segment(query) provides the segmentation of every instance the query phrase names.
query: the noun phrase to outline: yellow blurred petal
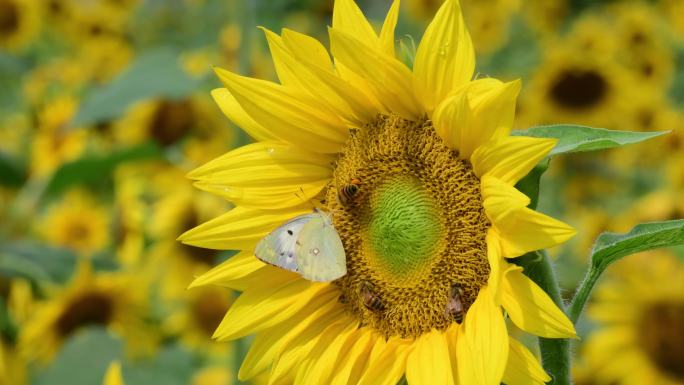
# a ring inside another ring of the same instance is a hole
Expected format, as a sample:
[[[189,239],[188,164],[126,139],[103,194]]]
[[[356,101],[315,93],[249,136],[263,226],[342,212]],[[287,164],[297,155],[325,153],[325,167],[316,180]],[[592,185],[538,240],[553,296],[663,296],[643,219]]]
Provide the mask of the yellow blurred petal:
[[[279,139],[299,146],[309,150],[324,153],[334,153],[340,150],[347,138],[348,130],[340,118],[332,113],[319,101],[301,91],[296,91],[275,83],[241,76],[222,69],[216,69],[216,73],[245,111],[262,126],[269,127],[275,136]]]
[[[121,364],[117,361],[113,361],[109,366],[106,373],[104,378],[103,385],[124,385],[124,384],[121,372]]]
[[[252,251],[242,251],[203,274],[193,280],[187,289],[210,285],[215,285],[229,287],[238,290],[242,290],[246,288],[244,285],[244,278],[248,276],[267,265],[255,257]]]
[[[337,365],[337,369],[333,374],[330,385],[344,385],[357,383],[361,376],[371,354],[376,345],[378,339],[369,328],[361,328],[357,330],[355,339],[352,340],[351,346],[346,349],[343,348],[344,354],[340,354]]]
[[[523,274],[520,268],[514,268],[507,271],[502,281],[502,304],[512,321],[520,328],[529,333],[548,338],[573,338],[577,335],[571,322],[563,312],[556,305],[546,293],[530,279]]]
[[[245,131],[249,135],[253,138],[259,141],[276,140],[277,136],[267,129],[262,126],[249,116],[228,89],[224,88],[219,88],[212,90],[211,94],[217,104],[223,113],[234,123]]]
[[[395,30],[398,18],[400,7],[400,0],[394,0],[387,14],[381,30],[380,36],[379,37],[381,46],[384,52],[391,57],[395,57]]]
[[[464,22],[458,1],[452,0],[447,0],[440,8],[425,32],[417,50],[414,64],[415,84],[415,91],[425,110],[430,112],[452,91],[471,80],[475,65],[475,57],[472,43]]]
[[[315,296],[325,291],[328,284],[314,283],[287,275],[282,275],[283,278],[264,281],[257,287],[251,287],[244,291],[231,307],[212,337],[221,340],[229,340],[239,338],[267,328],[287,319],[304,307]]]
[[[239,370],[238,377],[242,381],[250,379],[267,369],[284,347],[299,335],[306,329],[318,324],[326,325],[338,318],[343,309],[338,302],[330,299],[331,294],[314,297],[309,304],[287,320],[257,334],[251,344],[248,352]]]
[[[259,142],[240,147],[218,158],[191,172],[188,176],[197,181],[195,185],[201,189],[223,197],[240,206],[267,209],[280,209],[300,205],[318,194],[332,177],[331,157],[302,150],[292,145],[276,142]]]
[[[403,376],[406,366],[407,357],[413,344],[413,341],[393,337],[392,336],[385,346],[383,351],[376,357],[372,357],[368,364],[368,368],[359,381],[357,385],[396,385]]]
[[[495,304],[488,286],[480,287],[480,291],[476,300],[467,312],[462,330],[457,339],[458,369],[461,384],[476,385],[499,385],[501,381],[508,357],[508,336],[504,319],[500,307]]]
[[[259,240],[285,222],[295,217],[312,211],[311,207],[302,206],[294,208],[279,210],[264,210],[248,208],[238,206],[224,214],[200,225],[182,234],[178,239],[184,243],[199,247],[223,250],[252,250]]]
[[[327,50],[319,41],[312,37],[286,28],[282,29],[282,38],[283,42],[287,48],[297,60],[310,64],[325,70],[332,71],[334,68],[329,54]]]
[[[489,175],[496,177],[504,182],[508,184],[513,185],[526,175],[551,151],[557,142],[557,139],[543,138],[537,138],[518,136],[512,136],[496,141],[492,141],[478,148],[473,154],[471,158],[473,169],[478,177]]]
[[[542,385],[552,379],[544,370],[539,362],[527,348],[512,337],[509,340],[509,353],[507,365],[503,377],[503,382],[507,385]]]
[[[416,385],[427,385],[436,384],[453,385],[452,370],[448,345],[444,333],[433,329],[431,332],[422,335],[415,341],[415,345],[408,357],[406,367],[406,377],[409,384]]]
[[[379,48],[379,42],[378,37],[372,26],[363,14],[361,10],[353,0],[334,0],[332,27],[353,35],[363,43],[374,49]]]
[[[331,27],[330,31],[331,50],[335,58],[355,73],[374,86],[380,100],[389,111],[394,112],[408,119],[416,120],[423,114],[414,96],[412,86],[412,73],[405,65],[395,58],[364,44],[352,35]]]

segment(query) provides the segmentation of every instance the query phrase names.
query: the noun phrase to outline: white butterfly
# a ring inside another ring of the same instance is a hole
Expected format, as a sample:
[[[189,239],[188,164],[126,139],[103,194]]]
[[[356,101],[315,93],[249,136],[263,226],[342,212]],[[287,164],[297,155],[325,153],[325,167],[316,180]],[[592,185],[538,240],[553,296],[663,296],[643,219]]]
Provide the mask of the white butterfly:
[[[282,225],[259,241],[255,250],[255,255],[264,262],[298,273],[307,280],[329,282],[346,275],[346,263],[344,247],[339,236],[334,227],[330,216],[316,209],[313,213],[298,216]]]

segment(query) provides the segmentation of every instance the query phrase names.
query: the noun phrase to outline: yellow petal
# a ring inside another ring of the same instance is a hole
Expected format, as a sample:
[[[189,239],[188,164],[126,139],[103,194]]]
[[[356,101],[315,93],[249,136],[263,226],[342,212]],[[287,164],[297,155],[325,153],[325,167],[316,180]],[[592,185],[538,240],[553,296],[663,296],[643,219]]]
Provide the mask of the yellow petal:
[[[546,338],[575,338],[576,334],[572,323],[543,290],[522,273],[522,268],[512,268],[507,271],[502,281],[502,304],[512,321],[524,331]]]
[[[504,122],[512,122],[514,103],[510,105],[503,103],[509,99],[507,96],[511,89],[516,89],[515,85],[519,86],[518,82],[509,83],[505,84],[498,80],[490,78],[482,78],[471,82],[452,91],[435,109],[431,116],[437,132],[451,147],[459,151],[459,156],[464,159],[469,159],[474,151],[484,144],[495,139],[506,137],[510,129],[510,125],[506,126]],[[502,104],[511,109],[510,114],[506,115]],[[506,120],[505,116],[511,118]]]
[[[570,226],[562,222],[528,208],[523,208],[512,212],[502,219],[493,224],[501,243],[503,257],[513,258],[524,254],[528,252],[552,247],[563,243],[575,235],[576,231]]]
[[[120,362],[116,361],[110,364],[107,370],[104,378],[103,385],[124,385],[124,384],[121,372],[121,366]]]
[[[458,1],[452,0],[446,0],[438,11],[435,17],[426,30],[417,50],[414,65],[416,99],[421,101],[425,110],[431,112],[452,91],[471,80],[475,65],[475,57],[472,43],[464,22]]]
[[[335,299],[335,292],[327,289],[328,284],[314,283],[304,280],[283,275],[281,279],[274,279],[264,282],[258,287],[251,287],[241,294],[229,310],[214,334],[213,338],[221,340],[229,340],[239,338],[254,333],[272,326],[290,317],[305,306],[314,296],[323,294],[331,300]]]
[[[372,26],[363,14],[361,10],[353,0],[334,0],[332,27],[353,35],[362,42],[373,49],[378,49],[380,43],[377,35]]]
[[[316,344],[309,355],[309,359],[300,364],[295,383],[303,385],[308,385],[329,384],[333,373],[337,368],[335,364],[339,355],[349,353],[342,349],[353,334],[358,325],[358,321],[341,324],[339,328],[330,328],[320,335]]]
[[[267,29],[263,29],[266,35],[279,79],[283,85],[300,90],[307,93],[323,104],[328,109],[346,120],[358,126],[364,124],[377,113],[364,95],[354,90],[345,80],[334,74],[333,70],[309,64],[310,60],[302,61],[296,58],[289,50],[284,43],[284,39]]]
[[[337,368],[331,380],[330,385],[344,385],[357,383],[361,376],[371,354],[376,345],[378,338],[372,331],[367,328],[361,328],[357,330],[356,336],[351,345],[348,349],[343,349],[346,353],[340,355],[336,366]]]
[[[272,368],[269,379],[269,384],[290,384],[294,383],[294,378],[301,363],[310,356],[310,353],[318,341],[320,335],[330,328],[339,328],[356,320],[342,312],[336,319],[326,323],[316,323],[310,325],[284,347],[280,355]]]
[[[458,373],[458,362],[457,341],[460,335],[460,324],[454,323],[448,327],[445,336],[449,350],[449,354],[451,363],[451,368],[452,378],[455,385],[459,385],[460,381]]]
[[[252,342],[249,350],[239,370],[238,377],[242,381],[247,380],[259,374],[268,368],[284,347],[302,333],[304,329],[317,324],[327,325],[337,318],[343,310],[338,301],[329,301],[326,296],[319,296],[313,298],[307,306],[285,321],[273,327],[258,333]]]
[[[557,141],[557,139],[524,137],[520,136],[516,137],[511,136],[497,141],[490,142],[478,148],[472,155],[471,161],[473,165],[473,169],[478,177],[489,175],[496,177],[504,182],[508,184],[513,185],[526,175],[552,150]]]
[[[359,381],[358,385],[396,385],[402,377],[405,371],[407,358],[414,341],[391,337],[385,346],[383,351],[376,357],[371,358],[368,368]]]
[[[275,136],[280,140],[285,141],[316,152],[327,153],[338,152],[346,140],[348,133],[347,128],[340,118],[329,111],[320,101],[300,91],[294,90],[271,82],[240,76],[225,70],[217,69],[216,73],[245,111],[257,122],[262,126],[270,128]]]
[[[494,224],[505,219],[511,213],[526,207],[530,204],[530,199],[524,194],[517,190],[514,186],[510,185],[491,175],[486,175],[481,178],[481,191],[483,199],[483,206],[490,221]]]
[[[251,208],[272,209],[280,209],[296,206],[308,201],[319,193],[332,177],[331,157],[302,150],[292,145],[276,142],[260,142],[243,146],[205,164],[187,176],[198,181],[194,184],[201,189],[222,196],[237,205]]]
[[[245,131],[249,135],[253,138],[259,141],[275,140],[277,136],[267,129],[262,126],[249,116],[229,91],[225,88],[219,88],[212,90],[211,94],[217,104],[223,113],[234,123]]]
[[[387,14],[381,30],[380,36],[379,37],[381,46],[384,52],[391,57],[395,57],[395,28],[397,23],[400,7],[400,0],[394,0]]]
[[[193,280],[187,289],[210,285],[215,285],[229,287],[238,290],[245,290],[245,278],[267,265],[255,257],[251,251],[242,251],[203,274]]]
[[[500,305],[500,283],[503,274],[502,267],[503,259],[501,255],[500,243],[495,232],[490,230],[487,231],[486,239],[487,249],[487,255],[490,268],[490,271],[488,279],[488,286],[490,289],[494,299],[495,304]]]
[[[286,28],[282,29],[282,38],[283,42],[287,48],[297,60],[307,63],[327,71],[331,71],[334,69],[332,61],[327,50],[319,41],[312,37]]]
[[[500,308],[496,306],[488,287],[480,287],[480,291],[476,300],[467,312],[464,324],[461,326],[462,330],[457,341],[458,365],[458,372],[461,384],[476,385],[498,385],[501,381],[508,357],[508,336],[504,319]]]
[[[416,385],[427,385],[436,384],[453,385],[454,381],[452,375],[452,370],[449,349],[444,333],[433,329],[431,332],[422,335],[415,341],[415,345],[408,357],[406,366],[406,377],[409,384]]]
[[[406,66],[397,59],[377,50],[373,49],[356,38],[352,35],[331,27],[330,31],[331,50],[335,58],[355,73],[374,86],[380,100],[389,111],[397,113],[408,119],[417,119],[423,114],[414,96],[412,86],[412,73]]]
[[[182,234],[179,238],[183,243],[199,247],[223,250],[252,250],[259,240],[285,222],[298,216],[312,211],[311,207],[302,206],[283,210],[264,210],[248,208],[238,206],[224,214],[200,225]]]
[[[503,382],[507,385],[542,385],[551,380],[551,377],[544,371],[539,362],[528,349],[514,338],[509,338],[509,353],[507,365],[503,377]]]

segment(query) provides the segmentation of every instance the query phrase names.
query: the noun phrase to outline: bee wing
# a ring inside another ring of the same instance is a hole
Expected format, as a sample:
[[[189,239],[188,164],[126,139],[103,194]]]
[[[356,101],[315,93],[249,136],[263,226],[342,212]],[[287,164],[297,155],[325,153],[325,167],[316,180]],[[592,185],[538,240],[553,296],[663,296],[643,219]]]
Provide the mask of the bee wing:
[[[315,213],[298,216],[280,226],[260,240],[256,247],[255,252],[256,257],[266,263],[294,272],[299,272],[300,268],[295,257],[297,240],[301,232],[305,225],[317,217]]]
[[[341,239],[328,218],[324,213],[316,212],[317,217],[312,219],[304,225],[299,235],[298,241],[295,245],[295,259],[300,269],[299,273],[306,279],[314,281],[321,281],[325,282],[332,281],[346,275],[346,261],[344,249]]]

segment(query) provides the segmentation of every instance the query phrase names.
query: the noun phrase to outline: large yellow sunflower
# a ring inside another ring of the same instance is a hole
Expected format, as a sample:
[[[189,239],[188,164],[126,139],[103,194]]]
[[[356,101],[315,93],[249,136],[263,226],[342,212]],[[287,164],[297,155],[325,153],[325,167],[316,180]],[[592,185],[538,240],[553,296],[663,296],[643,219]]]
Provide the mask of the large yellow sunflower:
[[[582,356],[596,384],[644,384],[677,385],[684,384],[684,266],[679,258],[662,251],[632,257],[620,264],[607,280],[598,287],[592,304],[586,313],[598,326],[598,330],[591,334],[584,347]]]
[[[0,47],[7,49],[17,49],[26,45],[39,33],[41,25],[40,20],[40,9],[39,2],[32,0],[0,0]]]
[[[509,136],[519,84],[487,78],[472,80],[475,64],[473,48],[457,1],[447,0],[428,27],[418,47],[412,71],[394,56],[394,32],[400,2],[393,3],[379,35],[352,0],[337,0],[334,8],[330,39],[334,62],[319,41],[285,28],[280,36],[265,29],[280,84],[245,77],[223,70],[216,70],[226,87],[212,92],[223,112],[259,142],[239,148],[190,173],[200,186],[230,199],[238,207],[180,236],[183,243],[210,248],[244,251],[195,280],[195,285],[215,283],[242,291],[214,335],[222,341],[257,334],[238,376],[244,380],[270,369],[270,383],[353,384],[393,384],[405,376],[410,384],[540,384],[550,379],[530,352],[508,334],[504,309],[515,324],[527,332],[550,338],[575,337],[573,325],[547,295],[507,259],[564,242],[576,232],[569,226],[527,208],[530,200],[513,186],[553,149],[555,140]],[[312,202],[321,209],[331,213],[346,253],[347,275],[331,283],[312,282],[256,259],[252,252],[258,240],[283,222],[311,210]],[[359,178],[362,190],[349,205],[338,203],[338,189]],[[453,288],[458,287],[465,314],[463,322],[447,308]]]

